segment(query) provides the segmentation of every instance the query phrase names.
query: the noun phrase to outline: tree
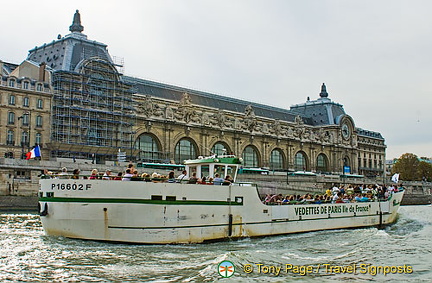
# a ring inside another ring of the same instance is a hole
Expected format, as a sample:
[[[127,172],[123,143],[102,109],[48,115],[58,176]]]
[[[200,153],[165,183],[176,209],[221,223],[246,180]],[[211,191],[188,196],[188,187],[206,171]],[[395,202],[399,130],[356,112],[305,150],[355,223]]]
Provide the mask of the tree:
[[[420,161],[419,163],[418,170],[419,178],[420,176],[421,180],[430,181],[432,180],[432,164],[429,163],[425,161]]]
[[[399,173],[400,175],[400,179],[406,181],[410,181],[421,180],[421,177],[418,169],[419,169],[420,162],[418,158],[415,154],[409,153],[405,153],[400,157],[394,165],[392,169],[392,173]]]

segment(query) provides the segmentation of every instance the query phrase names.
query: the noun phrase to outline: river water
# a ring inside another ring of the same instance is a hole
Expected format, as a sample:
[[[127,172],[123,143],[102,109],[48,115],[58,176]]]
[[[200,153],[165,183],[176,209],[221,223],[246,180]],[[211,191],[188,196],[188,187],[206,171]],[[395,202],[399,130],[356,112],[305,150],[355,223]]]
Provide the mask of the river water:
[[[78,240],[45,236],[38,216],[30,214],[10,214],[4,213],[0,215],[0,282],[56,281],[113,282],[131,281],[138,282],[212,282],[216,281],[247,282],[279,282],[296,281],[305,282],[363,281],[390,282],[429,282],[432,277],[432,206],[403,206],[399,211],[399,218],[396,223],[381,230],[375,228],[323,231],[254,239],[248,239],[207,244],[181,245],[130,245]],[[233,275],[229,278],[222,277],[219,273],[218,265],[225,260],[230,261],[235,267]]]

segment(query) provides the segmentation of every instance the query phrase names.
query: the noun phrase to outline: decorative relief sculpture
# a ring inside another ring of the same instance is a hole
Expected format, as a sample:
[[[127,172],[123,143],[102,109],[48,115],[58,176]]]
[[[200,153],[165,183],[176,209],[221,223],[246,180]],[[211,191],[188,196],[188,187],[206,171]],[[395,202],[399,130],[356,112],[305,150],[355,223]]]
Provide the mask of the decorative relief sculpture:
[[[243,128],[251,132],[254,131],[257,124],[256,117],[254,113],[253,109],[251,105],[247,105],[245,109],[245,115],[243,121]]]
[[[198,122],[198,120],[196,112],[193,105],[189,94],[188,93],[184,93],[182,98],[180,101],[179,106],[177,110],[174,114],[174,117],[178,120],[179,120],[183,121],[187,123],[192,122]]]
[[[163,115],[163,112],[158,104],[154,103],[150,95],[146,95],[144,100],[143,103],[139,104],[138,109],[138,113],[143,115],[147,117],[156,116],[158,117]]]
[[[212,120],[212,124],[218,127],[222,128],[226,126],[226,121],[227,117],[226,116],[223,112],[222,110],[217,110],[219,111],[214,114],[213,113]]]

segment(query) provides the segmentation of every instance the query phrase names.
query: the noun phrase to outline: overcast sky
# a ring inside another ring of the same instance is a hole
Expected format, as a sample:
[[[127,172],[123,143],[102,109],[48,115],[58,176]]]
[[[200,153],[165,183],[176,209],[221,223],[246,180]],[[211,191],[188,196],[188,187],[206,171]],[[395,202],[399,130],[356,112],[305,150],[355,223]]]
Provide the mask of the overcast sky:
[[[44,0],[34,1],[4,2],[0,14],[1,33],[0,60],[20,64],[27,56],[28,50],[68,34],[75,10],[79,9],[84,32],[89,38],[107,44],[110,55],[124,58],[125,74],[152,80],[289,109],[291,105],[305,102],[308,96],[313,100],[318,98],[322,82],[326,84],[330,99],[343,105],[347,114],[353,117],[357,127],[381,133],[387,142],[387,160],[408,152],[421,156],[432,157],[432,73],[432,0],[264,0],[260,1],[246,0],[174,0],[100,1],[86,0],[64,1]]]

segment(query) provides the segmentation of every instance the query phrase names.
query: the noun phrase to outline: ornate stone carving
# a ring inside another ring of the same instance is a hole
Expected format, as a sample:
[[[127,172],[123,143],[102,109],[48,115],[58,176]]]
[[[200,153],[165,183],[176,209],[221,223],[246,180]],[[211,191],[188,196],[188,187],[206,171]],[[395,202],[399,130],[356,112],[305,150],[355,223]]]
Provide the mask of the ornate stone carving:
[[[204,111],[203,110],[201,117],[201,121],[202,125],[205,125],[206,126],[210,124],[210,118],[208,113]]]
[[[174,118],[174,109],[172,107],[168,106],[166,109],[166,119],[171,120],[175,119]]]
[[[187,123],[192,122],[196,122],[198,121],[196,111],[195,111],[189,94],[188,93],[184,93],[182,98],[180,101],[179,106],[174,116],[177,120],[181,120]]]
[[[163,113],[158,104],[154,103],[150,95],[146,95],[144,100],[138,107],[138,113],[143,115],[147,117],[156,116],[162,116]]]
[[[256,117],[252,107],[251,105],[247,105],[245,109],[245,115],[243,121],[243,128],[251,132],[255,130],[255,128],[257,125]]]
[[[225,114],[224,114],[222,110],[218,110],[218,112],[217,112],[212,116],[213,124],[214,125],[218,127],[222,128],[226,126],[226,122],[227,118]]]

